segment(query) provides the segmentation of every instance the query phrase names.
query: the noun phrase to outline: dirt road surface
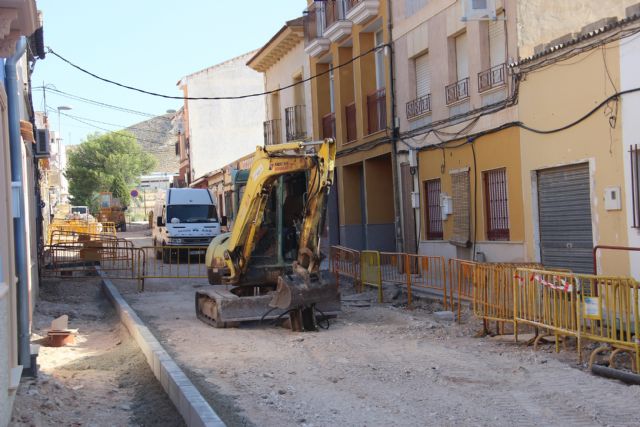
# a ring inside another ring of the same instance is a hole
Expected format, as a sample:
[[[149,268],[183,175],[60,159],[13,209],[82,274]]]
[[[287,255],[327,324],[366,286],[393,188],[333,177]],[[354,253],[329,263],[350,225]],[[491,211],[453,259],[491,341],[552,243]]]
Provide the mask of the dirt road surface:
[[[52,319],[64,314],[69,315],[69,328],[78,329],[76,344],[63,347],[41,347],[38,360],[40,373],[37,379],[23,379],[16,398],[11,426],[162,426],[171,427],[184,425],[183,421],[151,372],[144,357],[131,337],[120,323],[113,309],[101,292],[98,278],[77,280],[47,280],[42,282],[40,298],[34,316],[33,341],[42,343]]]
[[[131,283],[117,282],[121,292],[203,393],[205,397],[229,425],[284,426],[333,426],[338,425],[371,426],[407,425],[472,426],[535,426],[626,426],[639,424],[635,408],[640,400],[640,388],[593,376],[577,363],[573,349],[555,355],[550,345],[536,352],[522,344],[474,336],[481,326],[466,312],[463,324],[437,320],[433,312],[442,308],[436,303],[423,303],[411,311],[400,304],[365,303],[363,307],[344,305],[342,315],[332,322],[329,330],[313,333],[295,333],[269,325],[249,325],[234,329],[214,329],[198,321],[194,312],[194,291],[206,285],[204,280],[155,279],[147,281],[146,292],[137,293]],[[368,300],[376,301],[371,292]]]

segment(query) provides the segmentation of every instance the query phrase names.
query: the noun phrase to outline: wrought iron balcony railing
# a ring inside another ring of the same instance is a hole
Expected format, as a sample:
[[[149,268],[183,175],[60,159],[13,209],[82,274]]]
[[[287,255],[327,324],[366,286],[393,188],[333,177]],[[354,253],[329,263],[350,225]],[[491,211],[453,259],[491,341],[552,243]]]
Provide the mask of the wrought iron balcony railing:
[[[299,105],[291,107],[285,109],[286,140],[289,141],[300,140],[305,139],[307,135],[306,131],[305,110],[305,105]]]
[[[406,103],[406,115],[407,119],[412,119],[420,116],[427,113],[431,112],[431,95],[427,94]]]
[[[469,78],[464,78],[454,83],[449,85],[445,87],[446,95],[446,101],[447,105],[463,100],[469,97]]]
[[[324,2],[319,2],[317,3],[313,2],[304,14],[303,22],[304,32],[305,46],[307,46],[316,39],[322,37],[326,26],[324,10]]]
[[[280,142],[281,128],[281,119],[275,119],[273,120],[266,121],[263,123],[264,133],[264,142],[265,146],[270,145],[278,144]]]
[[[478,73],[478,91],[483,92],[488,90],[505,84],[506,80],[506,64],[504,63],[493,67],[487,70]]]

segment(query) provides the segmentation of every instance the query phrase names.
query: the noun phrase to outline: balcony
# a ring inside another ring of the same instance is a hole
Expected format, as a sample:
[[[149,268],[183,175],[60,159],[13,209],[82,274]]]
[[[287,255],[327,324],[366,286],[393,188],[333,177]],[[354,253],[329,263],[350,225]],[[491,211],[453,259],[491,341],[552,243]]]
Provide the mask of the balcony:
[[[291,107],[285,109],[285,115],[286,137],[287,141],[303,140],[307,137],[305,115],[305,105],[298,105]]]
[[[346,138],[347,142],[354,142],[357,138],[356,109],[356,106],[354,102],[345,107],[346,125]]]
[[[427,94],[406,103],[406,116],[408,120],[416,118],[431,112],[431,95]]]
[[[280,119],[276,119],[263,122],[264,134],[264,146],[272,145],[280,143],[280,137],[281,133],[280,128],[281,128]]]
[[[335,138],[335,113],[329,113],[322,117],[322,138]]]
[[[478,91],[481,93],[494,88],[505,85],[506,79],[506,64],[503,63],[482,72],[478,73]]]
[[[449,105],[467,99],[469,96],[469,78],[465,78],[454,83],[449,85],[445,87],[446,95],[446,104]]]
[[[306,12],[303,20],[304,26],[305,51],[309,56],[317,57],[329,50],[330,40],[324,36],[324,31],[326,27],[324,8],[324,2],[313,3]]]
[[[338,42],[351,34],[352,27],[353,23],[350,21],[345,19],[345,10],[346,6],[343,0],[339,0],[337,1],[329,1],[325,2],[324,11],[325,21],[326,27],[324,31],[324,37],[329,39],[332,42]]]
[[[346,0],[345,2],[347,11],[345,18],[357,25],[361,25],[367,22],[377,16],[380,4],[380,0]]]
[[[386,91],[384,87],[367,96],[368,124],[368,134],[372,134],[382,130],[386,129]]]

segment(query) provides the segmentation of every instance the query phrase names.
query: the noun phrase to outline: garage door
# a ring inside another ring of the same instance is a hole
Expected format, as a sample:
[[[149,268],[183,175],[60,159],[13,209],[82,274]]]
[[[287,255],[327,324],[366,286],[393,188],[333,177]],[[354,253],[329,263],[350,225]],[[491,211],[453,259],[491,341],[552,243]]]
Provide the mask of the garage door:
[[[574,272],[590,273],[593,269],[592,264],[593,237],[592,228],[589,175],[589,168],[588,163],[566,167],[549,169],[538,171],[538,191],[540,242],[542,263],[546,266],[570,268]]]

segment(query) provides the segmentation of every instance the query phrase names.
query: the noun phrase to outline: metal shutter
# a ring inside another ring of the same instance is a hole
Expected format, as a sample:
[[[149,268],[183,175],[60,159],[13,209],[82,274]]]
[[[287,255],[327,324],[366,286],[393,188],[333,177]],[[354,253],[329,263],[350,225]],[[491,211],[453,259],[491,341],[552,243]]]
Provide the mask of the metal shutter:
[[[430,94],[431,90],[431,70],[428,53],[420,56],[415,59],[416,85],[417,98]]]
[[[489,21],[489,37],[490,59],[491,67],[497,66],[506,62],[506,58],[505,51],[506,47],[505,22],[501,19],[504,19],[504,13],[500,13],[497,18],[497,21]]]
[[[593,271],[592,257],[593,241],[591,214],[589,169],[588,163],[572,166],[537,171],[541,259],[544,266],[568,268],[575,272],[589,273]]]
[[[468,34],[464,33],[455,38],[456,57],[457,75],[457,79],[461,80],[469,77],[468,63],[467,44],[467,35]]]

